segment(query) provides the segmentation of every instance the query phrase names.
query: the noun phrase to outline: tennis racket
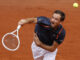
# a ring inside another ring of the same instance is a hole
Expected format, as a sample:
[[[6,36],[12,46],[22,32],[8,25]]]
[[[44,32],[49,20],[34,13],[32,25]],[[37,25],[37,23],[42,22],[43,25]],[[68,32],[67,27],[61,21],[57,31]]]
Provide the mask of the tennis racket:
[[[20,44],[19,36],[18,32],[19,34],[19,30],[21,27],[21,25],[18,25],[16,30],[13,31],[5,34],[2,38],[2,44],[4,48],[10,51],[15,51],[19,48]],[[16,34],[13,33],[17,32],[16,33]]]

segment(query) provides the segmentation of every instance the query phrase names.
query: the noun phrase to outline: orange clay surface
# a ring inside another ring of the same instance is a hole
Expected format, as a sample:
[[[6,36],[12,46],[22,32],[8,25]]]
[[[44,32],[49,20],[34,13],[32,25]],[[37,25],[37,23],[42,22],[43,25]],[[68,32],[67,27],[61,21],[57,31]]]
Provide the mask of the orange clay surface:
[[[53,11],[57,9],[59,9],[65,12],[66,16],[66,18],[64,22],[65,23],[62,23],[66,31],[66,36],[64,42],[58,47],[58,51],[57,55],[56,60],[80,60],[80,31],[79,33],[80,29],[80,6],[77,8],[73,8],[72,4],[74,3],[74,0],[68,0],[70,1],[66,0],[0,0],[0,60],[33,60],[31,48],[31,44],[33,40],[33,36],[35,25],[36,24],[27,24],[23,26],[20,30],[20,33],[19,34],[21,43],[20,47],[17,51],[13,52],[7,50],[2,46],[1,39],[4,34],[8,32],[10,32],[16,29],[18,22],[20,19],[32,17],[43,16],[51,17]],[[80,0],[79,2],[77,1],[80,5]]]

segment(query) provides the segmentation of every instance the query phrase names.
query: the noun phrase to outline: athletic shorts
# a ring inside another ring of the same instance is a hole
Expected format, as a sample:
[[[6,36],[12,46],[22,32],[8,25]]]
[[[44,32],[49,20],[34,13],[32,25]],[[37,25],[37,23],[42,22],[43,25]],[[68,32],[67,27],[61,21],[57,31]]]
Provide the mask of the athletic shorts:
[[[57,52],[57,47],[55,51],[51,52],[40,47],[38,47],[35,43],[34,41],[31,46],[32,51],[34,60],[55,60]]]

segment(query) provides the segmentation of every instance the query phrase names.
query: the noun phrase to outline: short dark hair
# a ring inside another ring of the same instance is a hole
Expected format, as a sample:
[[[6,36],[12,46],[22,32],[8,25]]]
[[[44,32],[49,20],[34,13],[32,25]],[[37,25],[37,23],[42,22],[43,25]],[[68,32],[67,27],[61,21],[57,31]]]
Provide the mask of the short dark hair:
[[[65,17],[65,13],[63,11],[59,10],[55,10],[54,13],[62,15],[61,16],[61,17],[60,21],[64,21]]]

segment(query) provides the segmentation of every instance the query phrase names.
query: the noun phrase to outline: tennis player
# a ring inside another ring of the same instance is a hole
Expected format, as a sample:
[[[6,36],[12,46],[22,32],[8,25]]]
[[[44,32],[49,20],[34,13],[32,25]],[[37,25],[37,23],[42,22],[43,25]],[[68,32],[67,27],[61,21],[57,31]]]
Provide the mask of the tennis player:
[[[65,17],[65,16],[64,12],[60,11],[61,10],[57,10],[55,11],[54,11],[51,18],[50,18],[43,16],[38,17],[34,18],[21,19],[18,23],[19,25],[23,25],[27,23],[36,23],[34,34],[34,39],[31,47],[32,49],[33,56],[34,60],[55,60],[57,52],[58,49],[57,49],[60,44],[64,41],[65,34],[65,30],[62,25],[61,23],[64,21]]]

